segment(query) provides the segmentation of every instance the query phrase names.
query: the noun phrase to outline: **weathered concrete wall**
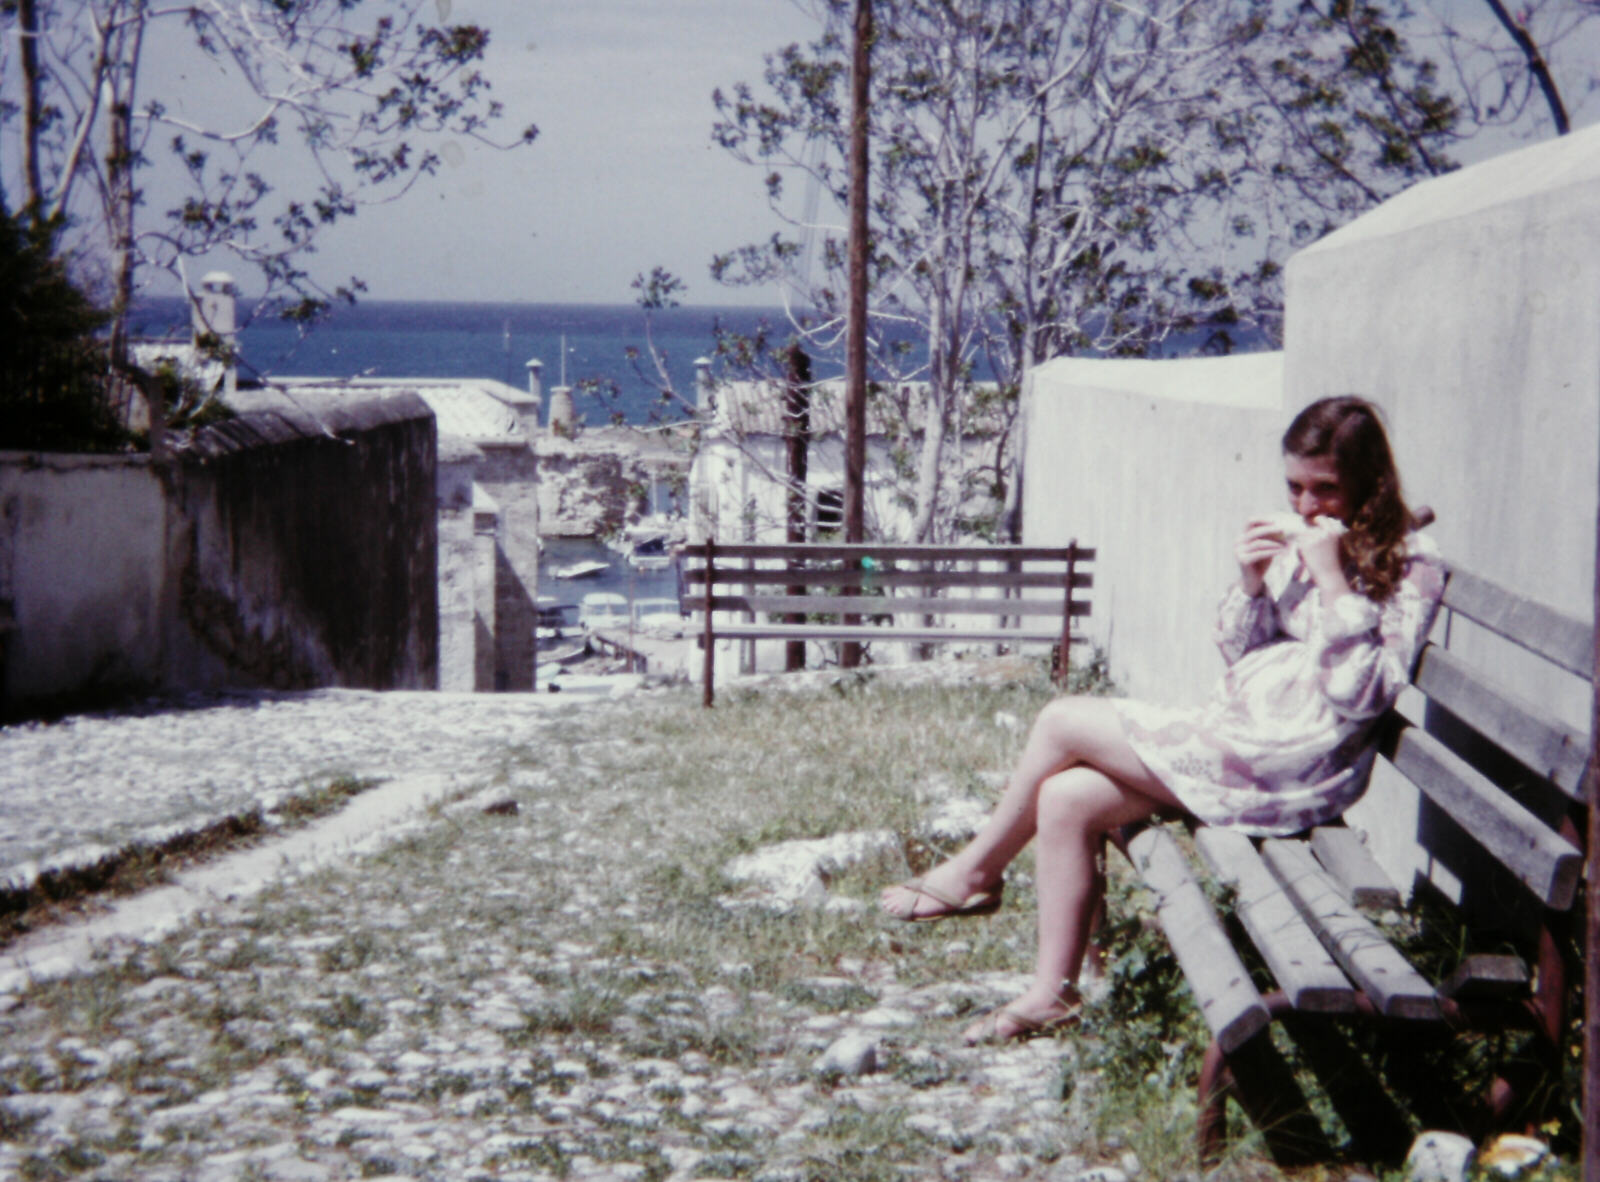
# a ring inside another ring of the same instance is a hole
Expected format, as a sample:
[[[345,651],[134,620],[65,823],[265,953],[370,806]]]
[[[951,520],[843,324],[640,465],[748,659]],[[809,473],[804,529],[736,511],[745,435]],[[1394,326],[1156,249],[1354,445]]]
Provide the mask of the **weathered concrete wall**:
[[[1163,701],[1201,701],[1223,670],[1212,640],[1215,605],[1238,573],[1232,546],[1244,522],[1253,515],[1284,508],[1279,441],[1288,417],[1281,402],[1283,358],[1280,353],[1174,361],[1059,359],[1032,373],[1023,538],[1030,544],[1059,545],[1074,539],[1097,550],[1091,613],[1084,630],[1106,653],[1113,678],[1129,693]]]
[[[438,631],[436,441],[432,411],[416,397],[364,399],[302,393],[295,412],[257,411],[203,430],[182,468],[176,507],[184,525],[173,556],[179,573],[179,613],[198,647],[225,659],[233,676],[280,688],[339,685],[379,688],[434,688],[438,678]]]
[[[167,542],[167,504],[162,485],[147,456],[106,456],[0,453],[0,630],[0,696],[10,713],[24,702],[46,703],[69,696],[86,700],[156,687],[162,682],[162,634],[166,572],[160,559]]]
[[[463,442],[440,438],[438,444],[437,503],[438,517],[439,689],[465,693],[476,689],[475,655],[477,642],[474,600],[474,517],[472,499],[474,470],[483,458],[480,450]]]
[[[1296,256],[1288,267],[1286,394],[1293,404],[1347,389],[1367,394],[1386,407],[1409,499],[1433,506],[1439,518],[1431,530],[1447,558],[1580,619],[1592,617],[1600,400],[1600,126],[1509,154],[1417,186]],[[1411,839],[1431,826],[1414,791],[1380,768],[1366,797],[1350,814],[1397,882],[1427,875],[1452,894],[1450,874]],[[1493,668],[1532,701],[1587,730],[1592,692],[1585,679],[1555,674],[1522,652],[1459,621],[1450,630],[1450,647],[1466,660]]]
[[[537,613],[536,604],[540,555],[540,476],[535,452],[529,441],[480,441],[476,442],[485,457],[476,474],[477,483],[498,508],[498,542],[500,553],[496,566],[494,624],[495,641],[494,688],[505,690],[532,690],[534,683]]]
[[[1288,267],[1286,398],[1293,405],[1345,390],[1365,393],[1386,407],[1409,499],[1433,506],[1439,517],[1431,531],[1448,557],[1534,598],[1583,618],[1591,616],[1600,431],[1600,126],[1487,161],[1415,187],[1294,257]],[[1588,715],[1587,689],[1558,690],[1552,705],[1581,724]],[[1539,693],[1537,677],[1528,672],[1525,689]]]
[[[473,491],[473,592],[476,641],[474,679],[474,690],[488,693],[504,687],[505,676],[499,652],[498,589],[497,573],[500,563],[499,535],[501,522],[498,505],[480,486]]]
[[[428,688],[438,677],[438,594],[434,422],[420,400],[334,401],[251,411],[200,432],[192,452],[159,471],[144,457],[6,455],[0,462],[0,594],[15,621],[4,638],[3,707],[8,716],[72,705],[127,691],[248,685],[296,688],[318,685]]]

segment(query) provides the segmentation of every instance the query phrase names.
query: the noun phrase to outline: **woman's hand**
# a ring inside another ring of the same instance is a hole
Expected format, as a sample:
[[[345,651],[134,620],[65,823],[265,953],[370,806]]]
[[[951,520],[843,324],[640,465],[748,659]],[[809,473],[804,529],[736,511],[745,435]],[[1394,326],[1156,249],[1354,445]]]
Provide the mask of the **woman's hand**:
[[[1309,573],[1322,595],[1324,603],[1328,604],[1351,589],[1345,574],[1340,540],[1346,528],[1334,518],[1319,517],[1306,530],[1295,538],[1294,543]]]
[[[1265,573],[1273,558],[1287,549],[1286,535],[1280,523],[1265,518],[1250,520],[1236,542],[1235,555],[1240,567],[1240,587],[1250,597],[1258,596],[1263,589]]]

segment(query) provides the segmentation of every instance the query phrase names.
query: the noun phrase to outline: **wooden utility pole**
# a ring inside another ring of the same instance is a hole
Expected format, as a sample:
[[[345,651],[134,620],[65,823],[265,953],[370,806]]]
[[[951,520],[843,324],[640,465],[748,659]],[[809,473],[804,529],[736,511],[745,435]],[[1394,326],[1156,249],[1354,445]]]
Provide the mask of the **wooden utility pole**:
[[[868,113],[872,27],[872,0],[856,0],[851,85],[851,123],[849,147],[848,302],[846,380],[845,498],[844,513],[846,543],[861,543],[864,539],[864,504],[868,226]],[[847,642],[841,646],[841,666],[859,666],[861,651],[859,643]],[[846,623],[859,623],[859,616],[846,616]],[[844,593],[855,594],[858,588],[850,587]]]
[[[786,541],[792,544],[806,542],[809,508],[806,488],[810,431],[809,415],[811,374],[809,357],[797,342],[787,349],[787,374],[784,417],[784,431],[787,442],[788,478]],[[806,643],[802,640],[787,641],[785,667],[789,672],[805,668]],[[786,616],[787,623],[804,624],[804,612]],[[793,596],[804,595],[805,588],[791,585],[786,592]],[[790,568],[798,566],[800,562],[790,559]]]
[[[1596,575],[1594,604],[1596,629],[1591,726],[1591,749],[1588,779],[1587,866],[1587,912],[1584,937],[1585,986],[1584,1000],[1583,1127],[1583,1182],[1600,1182],[1600,512],[1596,514]]]

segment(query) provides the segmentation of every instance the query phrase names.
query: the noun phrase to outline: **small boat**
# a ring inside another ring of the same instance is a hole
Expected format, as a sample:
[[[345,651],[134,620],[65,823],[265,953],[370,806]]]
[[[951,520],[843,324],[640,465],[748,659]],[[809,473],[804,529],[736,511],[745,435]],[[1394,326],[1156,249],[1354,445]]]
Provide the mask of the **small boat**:
[[[551,644],[561,640],[576,627],[578,607],[577,603],[563,602],[551,596],[539,596],[537,602],[536,641],[541,644]]]
[[[553,573],[555,578],[562,579],[575,579],[598,574],[610,568],[608,562],[591,560],[576,563],[556,569]]]
[[[620,626],[626,626],[629,619],[628,601],[623,595],[613,592],[595,592],[583,596],[579,606],[578,623],[586,629]]]
[[[673,560],[668,536],[663,533],[641,537],[635,540],[627,553],[627,559],[630,565],[639,570],[661,570],[669,566]]]
[[[685,626],[684,615],[677,600],[672,598],[646,598],[635,601],[633,608],[634,627],[641,631],[670,636],[682,636]]]

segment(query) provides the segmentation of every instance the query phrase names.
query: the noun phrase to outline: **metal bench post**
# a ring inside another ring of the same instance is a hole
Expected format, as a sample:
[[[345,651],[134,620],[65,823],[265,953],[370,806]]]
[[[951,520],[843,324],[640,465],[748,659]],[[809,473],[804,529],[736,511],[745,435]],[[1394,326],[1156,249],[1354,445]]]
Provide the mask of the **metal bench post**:
[[[714,632],[712,619],[715,545],[713,537],[707,536],[704,545],[704,580],[705,608],[703,622],[704,655],[703,660],[703,707],[712,708],[714,697]]]
[[[1068,544],[1066,555],[1065,589],[1062,613],[1062,628],[1060,644],[1060,656],[1056,673],[1058,687],[1065,688],[1068,682],[1070,661],[1072,598],[1077,551],[1076,539],[1072,539]]]

